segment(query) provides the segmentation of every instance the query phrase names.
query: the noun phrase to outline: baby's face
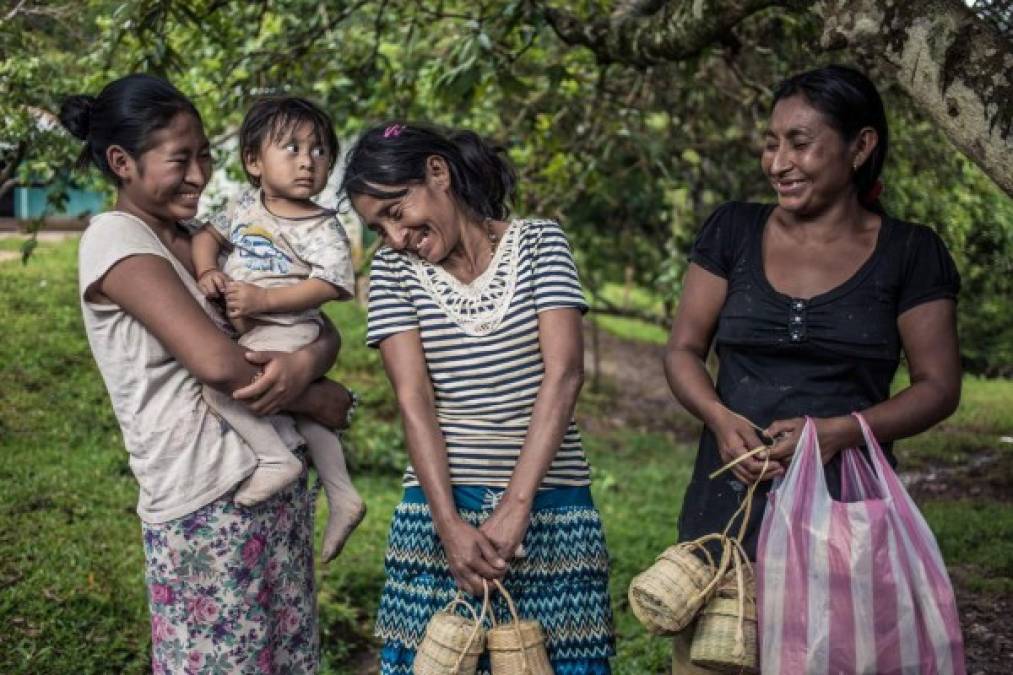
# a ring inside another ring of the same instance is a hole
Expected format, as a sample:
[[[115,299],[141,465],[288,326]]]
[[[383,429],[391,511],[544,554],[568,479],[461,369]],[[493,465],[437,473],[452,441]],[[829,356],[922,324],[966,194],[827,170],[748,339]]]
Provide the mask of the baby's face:
[[[277,139],[272,138],[275,134],[267,134],[257,155],[247,160],[247,169],[251,175],[259,178],[262,188],[268,196],[296,200],[308,199],[319,193],[326,184],[331,164],[331,159],[327,147],[318,136],[312,124],[307,122],[293,128],[290,133]]]

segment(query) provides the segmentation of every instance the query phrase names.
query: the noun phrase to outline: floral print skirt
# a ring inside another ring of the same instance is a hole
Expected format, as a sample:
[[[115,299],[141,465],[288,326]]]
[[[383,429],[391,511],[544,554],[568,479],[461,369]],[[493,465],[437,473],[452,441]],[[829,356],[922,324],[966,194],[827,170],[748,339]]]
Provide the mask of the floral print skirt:
[[[241,673],[282,673],[295,675],[316,672],[320,659],[313,563],[313,491],[308,488],[305,475],[288,488],[251,509],[232,504],[232,492],[188,515],[165,523],[142,525],[146,564],[146,575],[152,627],[152,667],[154,674],[207,675]]]

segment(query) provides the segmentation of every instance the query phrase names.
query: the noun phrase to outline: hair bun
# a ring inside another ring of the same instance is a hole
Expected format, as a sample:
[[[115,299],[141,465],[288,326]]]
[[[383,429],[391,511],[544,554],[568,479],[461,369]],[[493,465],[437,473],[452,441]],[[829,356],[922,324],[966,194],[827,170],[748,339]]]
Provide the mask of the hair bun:
[[[89,131],[91,114],[97,98],[90,95],[73,95],[64,100],[60,109],[59,118],[63,126],[75,137],[81,140],[87,140]]]

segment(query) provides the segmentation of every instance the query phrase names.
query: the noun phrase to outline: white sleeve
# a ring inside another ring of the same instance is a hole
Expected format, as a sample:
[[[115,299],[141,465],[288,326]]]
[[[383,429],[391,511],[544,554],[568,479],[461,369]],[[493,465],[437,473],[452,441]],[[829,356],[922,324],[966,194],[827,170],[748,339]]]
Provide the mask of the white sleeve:
[[[91,288],[107,274],[110,269],[123,259],[138,255],[153,255],[169,260],[166,251],[150,228],[139,220],[124,213],[111,212],[101,214],[92,218],[80,242],[78,254],[79,291],[83,300],[87,301],[86,295]]]
[[[327,281],[336,287],[341,293],[341,299],[349,299],[355,295],[354,269],[351,258],[351,246],[349,238],[337,218],[332,216],[321,220],[311,228],[304,240],[299,255],[311,268],[309,277]]]

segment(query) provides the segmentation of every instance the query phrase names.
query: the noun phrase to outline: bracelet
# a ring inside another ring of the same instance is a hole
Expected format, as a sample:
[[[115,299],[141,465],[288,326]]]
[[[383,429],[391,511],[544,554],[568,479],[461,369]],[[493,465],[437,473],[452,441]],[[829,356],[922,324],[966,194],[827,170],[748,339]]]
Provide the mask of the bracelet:
[[[345,421],[344,428],[346,429],[350,427],[353,416],[359,404],[360,400],[358,395],[354,390],[346,388],[351,399],[351,403],[347,411]]]

